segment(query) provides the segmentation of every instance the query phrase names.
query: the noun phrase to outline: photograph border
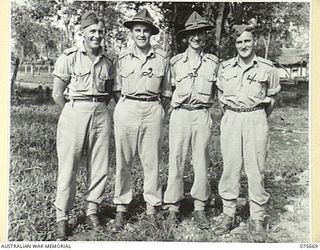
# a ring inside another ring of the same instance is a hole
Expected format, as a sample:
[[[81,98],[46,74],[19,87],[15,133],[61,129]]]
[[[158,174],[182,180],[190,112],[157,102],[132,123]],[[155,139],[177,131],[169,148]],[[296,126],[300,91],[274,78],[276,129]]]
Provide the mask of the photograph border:
[[[320,106],[320,74],[320,65],[319,61],[320,51],[319,41],[320,35],[320,30],[319,26],[320,20],[320,0],[311,0],[309,1],[294,1],[297,2],[311,2],[311,8],[311,76],[310,100],[309,115],[310,135],[309,139],[310,151],[309,157],[310,161],[310,179],[311,183],[310,187],[311,211],[311,242],[320,242],[320,188],[320,157],[317,152],[317,148],[320,144],[320,114],[318,110]],[[8,196],[9,156],[10,120],[10,90],[9,86],[10,64],[10,7],[9,0],[0,0],[0,16],[1,24],[0,29],[1,33],[0,38],[0,84],[2,94],[0,100],[0,134],[1,138],[0,143],[0,183],[1,187],[0,196],[0,242],[7,242]],[[279,2],[291,2],[289,1],[276,1]]]

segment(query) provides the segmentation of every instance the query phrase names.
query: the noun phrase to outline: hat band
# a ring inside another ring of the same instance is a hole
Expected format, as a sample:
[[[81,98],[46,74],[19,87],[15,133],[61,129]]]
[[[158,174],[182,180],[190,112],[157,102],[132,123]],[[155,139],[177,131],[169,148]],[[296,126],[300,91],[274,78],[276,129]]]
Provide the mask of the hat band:
[[[201,25],[209,26],[209,24],[205,22],[197,22],[199,23],[194,23],[188,24],[184,27],[186,28],[197,27]]]
[[[137,21],[137,22],[141,21],[142,22],[146,22],[152,24],[154,23],[152,21],[145,18],[135,17],[137,18],[134,18],[130,21],[134,22]]]

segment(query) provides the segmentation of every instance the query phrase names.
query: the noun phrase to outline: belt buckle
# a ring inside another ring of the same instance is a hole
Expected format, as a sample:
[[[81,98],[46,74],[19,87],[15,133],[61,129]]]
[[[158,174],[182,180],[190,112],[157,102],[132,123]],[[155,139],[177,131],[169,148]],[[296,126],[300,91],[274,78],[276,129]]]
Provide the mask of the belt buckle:
[[[243,109],[236,107],[238,108],[234,108],[234,111],[238,113],[243,111],[241,110]]]
[[[149,102],[150,102],[152,97],[146,97],[146,101]]]
[[[98,102],[98,97],[92,97],[92,102]]]

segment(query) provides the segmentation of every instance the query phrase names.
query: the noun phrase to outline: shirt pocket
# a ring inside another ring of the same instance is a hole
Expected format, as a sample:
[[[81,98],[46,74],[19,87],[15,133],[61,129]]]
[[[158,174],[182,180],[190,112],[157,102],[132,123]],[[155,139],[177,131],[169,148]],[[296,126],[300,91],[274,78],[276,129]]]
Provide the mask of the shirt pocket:
[[[265,98],[266,97],[268,85],[269,81],[267,76],[264,76],[253,80],[249,80],[249,94],[250,96],[261,100]]]
[[[73,80],[71,84],[74,86],[72,86],[75,91],[83,92],[84,91],[88,91],[90,87],[90,80],[91,72],[89,67],[83,67],[75,65],[73,69],[72,76],[72,78]]]
[[[146,90],[152,94],[156,95],[159,94],[161,85],[161,82],[164,76],[164,71],[163,69],[157,70],[159,69],[153,69],[152,72],[144,72],[144,77],[148,77],[147,78],[145,82],[145,86]]]
[[[184,96],[189,94],[191,87],[192,81],[193,81],[190,76],[190,73],[186,72],[181,72],[183,73],[177,73],[176,78],[176,86],[175,91],[178,96]]]
[[[235,95],[237,90],[238,72],[230,70],[223,73],[221,77],[223,91],[223,95],[226,96],[233,96]]]
[[[121,78],[122,88],[122,93],[125,94],[132,94],[136,92],[136,83],[134,80],[134,69],[130,67],[125,67],[121,69],[119,73]]]
[[[101,93],[105,93],[106,91],[106,81],[110,78],[108,70],[106,66],[101,66],[98,70],[98,75],[96,85],[97,91]]]
[[[216,79],[215,74],[199,74],[199,78],[197,92],[201,95],[211,96],[213,95],[212,88],[213,90],[213,85]]]

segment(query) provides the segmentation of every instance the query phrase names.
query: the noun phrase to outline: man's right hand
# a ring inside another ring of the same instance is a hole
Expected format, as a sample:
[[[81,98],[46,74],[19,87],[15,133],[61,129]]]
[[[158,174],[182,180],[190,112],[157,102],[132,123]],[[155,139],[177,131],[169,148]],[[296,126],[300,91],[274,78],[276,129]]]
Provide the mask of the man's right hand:
[[[66,100],[63,94],[65,89],[67,85],[68,84],[59,78],[58,77],[54,77],[54,81],[53,86],[52,96],[54,100],[54,101],[60,108],[62,110],[66,102]]]

